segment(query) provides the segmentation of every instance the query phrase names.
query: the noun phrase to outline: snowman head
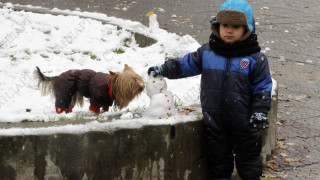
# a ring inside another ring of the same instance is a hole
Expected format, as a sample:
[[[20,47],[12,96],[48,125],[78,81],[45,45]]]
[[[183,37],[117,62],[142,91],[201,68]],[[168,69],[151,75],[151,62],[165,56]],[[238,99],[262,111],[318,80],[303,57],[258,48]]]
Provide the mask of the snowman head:
[[[153,77],[153,73],[152,71],[146,84],[147,95],[151,98],[154,94],[162,93],[167,91],[167,85],[165,79],[161,76]]]

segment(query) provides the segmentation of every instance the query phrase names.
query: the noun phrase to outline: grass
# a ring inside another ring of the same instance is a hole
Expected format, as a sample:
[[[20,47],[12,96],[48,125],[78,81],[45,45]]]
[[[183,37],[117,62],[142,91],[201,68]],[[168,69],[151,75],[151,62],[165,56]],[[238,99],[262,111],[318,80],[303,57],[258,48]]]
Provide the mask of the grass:
[[[49,56],[44,54],[40,54],[41,57],[45,58],[49,58]]]
[[[98,59],[97,56],[88,51],[85,51],[81,54],[90,56],[91,59],[94,60],[100,61],[99,57]]]
[[[183,105],[182,102],[178,102],[176,99],[174,102],[174,107],[177,108]]]
[[[115,49],[112,50],[112,51],[117,54],[121,54],[125,52],[123,49],[119,48]]]
[[[86,51],[82,53],[84,54],[82,55],[88,55],[92,53],[88,51]]]
[[[95,55],[91,54],[90,56],[92,60],[94,60],[98,57]]]
[[[42,32],[45,34],[51,34],[51,31],[49,30]]]
[[[18,59],[13,55],[8,56],[10,57],[12,61],[16,61]]]
[[[29,51],[27,48],[24,52],[29,55],[31,55],[30,51]]]
[[[128,113],[130,112],[134,115],[132,116],[137,115],[142,116],[143,112],[145,112],[147,108],[146,105],[142,105],[144,106],[138,106],[138,107],[131,110],[128,108],[126,109],[125,113]]]

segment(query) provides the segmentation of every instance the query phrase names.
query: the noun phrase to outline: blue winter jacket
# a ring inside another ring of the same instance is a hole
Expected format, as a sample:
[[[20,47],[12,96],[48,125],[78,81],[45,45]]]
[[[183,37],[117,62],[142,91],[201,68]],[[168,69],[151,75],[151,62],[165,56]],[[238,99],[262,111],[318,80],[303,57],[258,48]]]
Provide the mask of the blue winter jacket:
[[[235,127],[247,126],[251,115],[254,112],[262,112],[266,113],[270,110],[271,101],[272,81],[269,70],[267,58],[263,53],[259,52],[243,57],[236,57],[228,58],[217,54],[211,50],[209,44],[205,44],[196,51],[197,52],[190,53],[181,58],[166,61],[162,66],[163,70],[164,76],[170,79],[174,79],[188,77],[202,74],[201,81],[201,97],[200,95],[202,110],[203,112],[207,112],[215,119],[221,119]]]

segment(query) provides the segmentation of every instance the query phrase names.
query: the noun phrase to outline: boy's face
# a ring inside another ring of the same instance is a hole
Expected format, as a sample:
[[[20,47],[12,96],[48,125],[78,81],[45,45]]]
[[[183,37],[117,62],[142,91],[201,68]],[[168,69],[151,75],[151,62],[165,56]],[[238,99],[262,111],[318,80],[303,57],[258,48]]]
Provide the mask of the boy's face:
[[[221,38],[225,43],[232,44],[238,41],[244,36],[245,32],[245,27],[241,25],[236,25],[224,24],[220,24],[219,29],[220,36]]]

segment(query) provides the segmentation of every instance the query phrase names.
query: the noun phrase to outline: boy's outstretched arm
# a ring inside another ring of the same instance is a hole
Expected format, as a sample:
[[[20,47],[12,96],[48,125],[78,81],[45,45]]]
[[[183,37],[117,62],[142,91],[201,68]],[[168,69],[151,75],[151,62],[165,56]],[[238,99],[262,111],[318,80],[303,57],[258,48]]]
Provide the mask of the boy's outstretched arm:
[[[154,76],[163,75],[163,76],[168,78],[169,79],[176,79],[193,76],[200,74],[202,70],[201,65],[202,67],[202,59],[203,47],[199,47],[197,51],[190,53],[186,54],[184,57],[180,58],[172,59],[165,61],[165,63],[160,66],[153,66],[148,69],[148,74],[150,74],[153,70],[154,72]]]

